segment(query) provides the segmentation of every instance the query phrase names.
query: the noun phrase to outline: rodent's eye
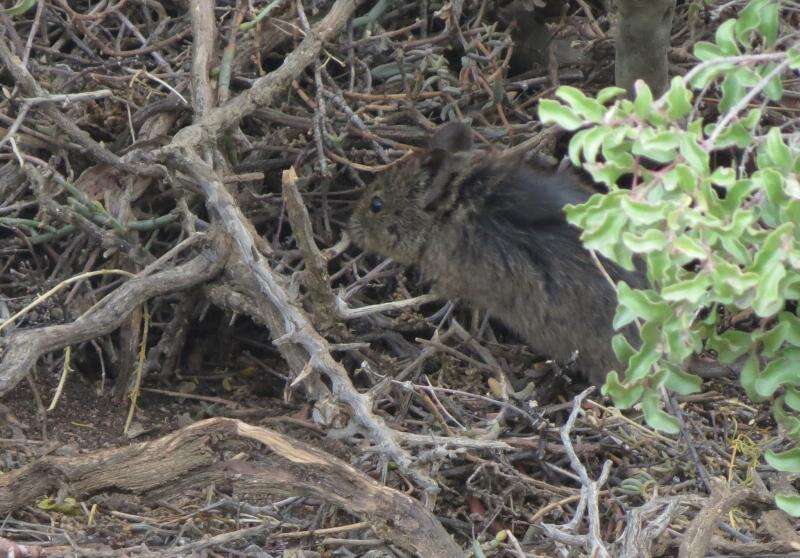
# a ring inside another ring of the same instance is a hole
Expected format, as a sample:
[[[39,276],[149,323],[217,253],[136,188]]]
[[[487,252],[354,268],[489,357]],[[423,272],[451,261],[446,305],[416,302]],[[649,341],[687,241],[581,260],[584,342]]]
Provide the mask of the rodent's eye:
[[[377,213],[381,211],[383,207],[383,201],[380,197],[376,196],[374,196],[371,201],[370,208],[373,213]]]

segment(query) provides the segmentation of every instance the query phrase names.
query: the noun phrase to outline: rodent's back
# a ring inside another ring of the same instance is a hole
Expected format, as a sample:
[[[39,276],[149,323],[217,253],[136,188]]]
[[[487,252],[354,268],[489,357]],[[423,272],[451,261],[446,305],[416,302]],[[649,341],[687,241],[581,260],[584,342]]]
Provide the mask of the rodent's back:
[[[612,321],[617,304],[615,290],[579,239],[579,231],[567,223],[563,209],[565,205],[583,203],[590,195],[571,174],[548,174],[500,159],[482,158],[483,163],[459,176],[461,199],[442,215],[442,225],[423,251],[419,264],[424,275],[434,281],[436,290],[449,297],[460,297],[487,310],[517,333],[535,349],[564,362],[579,350],[577,365],[596,383],[601,383],[610,369],[620,369],[611,349]],[[636,288],[644,281],[640,272],[628,272],[601,258],[601,263],[612,281],[624,280]],[[634,331],[625,331],[633,342]]]
[[[577,364],[596,383],[601,383],[610,369],[620,369],[611,349],[612,321],[617,303],[615,289],[580,242],[579,231],[567,223],[563,206],[582,203],[592,194],[570,173],[549,173],[534,169],[520,160],[477,153],[471,149],[468,127],[450,124],[432,142],[431,150],[377,182],[361,203],[352,220],[353,237],[361,246],[418,266],[439,294],[464,300],[487,311],[518,334],[536,350],[565,362],[576,349],[580,352]],[[644,283],[641,272],[629,272],[599,258],[611,281],[624,280],[636,288]],[[379,204],[384,200],[388,203],[378,212],[369,211]],[[633,340],[632,330],[624,332]]]

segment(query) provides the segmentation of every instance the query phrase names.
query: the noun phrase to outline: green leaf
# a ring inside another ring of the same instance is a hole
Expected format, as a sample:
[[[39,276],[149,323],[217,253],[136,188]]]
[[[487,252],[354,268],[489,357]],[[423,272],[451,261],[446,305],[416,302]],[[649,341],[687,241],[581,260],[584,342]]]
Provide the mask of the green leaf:
[[[687,88],[681,76],[675,76],[671,81],[671,86],[667,93],[666,100],[669,118],[673,120],[677,120],[687,115],[691,111],[692,94]]]
[[[788,237],[793,234],[794,228],[794,223],[787,222],[770,232],[763,241],[756,255],[751,271],[762,275],[771,270],[775,264],[781,261],[783,255],[781,249],[784,237]]]
[[[786,356],[774,359],[769,363],[759,377],[756,378],[754,385],[756,393],[762,397],[771,397],[779,387],[785,384],[796,386],[800,384],[800,359],[795,351],[785,351]]]
[[[588,163],[583,166],[591,175],[594,182],[605,184],[611,189],[617,188],[617,182],[619,178],[629,172],[629,168],[612,164],[596,163]]]
[[[595,223],[587,224],[580,238],[583,242],[586,248],[596,250],[605,256],[615,261],[622,230],[626,224],[626,218],[624,213],[615,211],[607,211],[603,216],[602,221]]]
[[[650,115],[653,110],[653,95],[648,85],[643,80],[639,79],[634,82],[635,93],[634,106],[634,112],[641,119],[646,120]]]
[[[19,16],[23,15],[27,12],[32,8],[37,5],[38,0],[20,0],[17,4],[7,9],[0,10],[0,13],[9,15],[14,16]]]
[[[755,297],[752,303],[754,310],[759,317],[767,317],[771,316],[783,308],[785,302],[780,295],[779,287],[781,281],[787,273],[783,264],[779,262],[775,262],[764,270],[757,285]]]
[[[485,554],[478,539],[472,539],[472,548],[473,554],[475,558],[486,558]]]
[[[603,151],[610,151],[621,146],[625,143],[628,136],[633,133],[633,127],[628,125],[620,125],[612,128],[608,128],[608,133],[603,138],[602,145]]]
[[[604,105],[606,104],[611,100],[625,94],[625,89],[619,87],[613,86],[602,88],[597,94],[596,101]]]
[[[568,155],[571,162],[575,167],[580,167],[581,163],[581,154],[585,149],[585,139],[587,135],[592,129],[583,129],[575,133],[570,140],[568,148]]]
[[[700,392],[702,388],[702,380],[698,376],[684,372],[678,368],[671,366],[667,367],[668,373],[665,383],[665,387],[670,390],[681,395],[688,395]]]
[[[665,318],[670,312],[669,305],[664,302],[659,301],[651,294],[645,291],[634,290],[624,283],[618,283],[618,300],[619,304],[617,310],[613,323],[614,329],[619,329],[632,322],[634,319],[639,318],[649,321],[656,321]]]
[[[684,235],[675,240],[672,245],[672,249],[686,256],[691,259],[705,259],[707,255],[707,249],[701,244],[690,236]]]
[[[743,98],[747,90],[745,85],[740,81],[738,72],[731,72],[725,76],[721,88],[723,94],[719,104],[719,111],[722,113],[729,111],[737,102]]]
[[[746,45],[750,45],[749,34],[758,28],[760,21],[760,17],[759,13],[761,2],[749,2],[739,14],[735,24],[735,32],[737,40],[742,44]]]
[[[543,99],[539,101],[539,118],[542,123],[547,124],[553,123],[569,131],[576,130],[584,124],[583,120],[567,107],[554,100],[548,99]]]
[[[632,171],[635,164],[635,161],[627,146],[623,147],[610,148],[603,145],[602,151],[603,155],[607,162],[607,164],[626,171],[627,172]]]
[[[746,332],[734,330],[728,330],[720,334],[714,334],[708,339],[707,344],[708,348],[716,351],[718,360],[723,363],[730,364],[748,351],[752,345],[752,339],[750,334]]]
[[[605,383],[601,390],[602,394],[611,397],[616,407],[620,409],[628,409],[638,402],[644,390],[643,386],[639,383],[630,386],[623,384],[619,381],[618,373],[612,370],[608,375]]]
[[[788,386],[785,391],[785,402],[793,411],[800,412],[800,390],[791,386]]]
[[[630,382],[637,382],[642,380],[650,375],[652,367],[656,364],[661,357],[661,353],[658,344],[660,334],[658,326],[656,322],[651,321],[646,323],[641,327],[640,334],[642,343],[639,349],[633,354],[629,360],[629,365],[626,371],[626,380]]]
[[[735,19],[728,19],[718,26],[715,35],[715,42],[726,56],[734,56],[741,53],[734,37],[734,28],[736,21]]]
[[[643,131],[633,145],[633,154],[645,157],[660,163],[669,163],[673,161],[675,157],[675,151],[680,142],[680,136],[677,132],[669,131],[655,132],[648,128]]]
[[[597,155],[607,135],[611,134],[612,130],[611,128],[599,126],[589,130],[584,141],[584,160],[593,162],[597,160]]]
[[[627,340],[623,334],[615,334],[612,338],[612,347],[617,358],[622,363],[627,363],[630,358],[635,354],[635,350]]]
[[[648,276],[651,282],[661,284],[672,280],[674,272],[674,263],[665,250],[661,252],[651,252],[646,255],[647,270]]]
[[[786,436],[796,441],[800,435],[800,419],[795,415],[789,412],[787,412],[784,403],[784,396],[779,396],[772,402],[772,411],[774,419],[783,430],[785,432]]]
[[[697,179],[695,171],[685,164],[678,164],[671,170],[666,173],[662,176],[664,187],[667,191],[671,191],[678,187],[685,192],[692,192],[696,189]]]
[[[680,151],[689,166],[702,175],[707,175],[709,171],[709,154],[699,146],[695,140],[687,135],[683,135],[680,147]]]
[[[781,100],[784,94],[783,82],[780,73],[769,80],[764,90],[764,94],[771,100],[776,102]],[[762,67],[760,72],[762,77],[766,77],[777,65],[775,62]]]
[[[726,75],[735,67],[731,64],[714,64],[699,71],[690,79],[690,84],[693,88],[702,90],[707,87],[722,74]]]
[[[724,51],[716,44],[704,41],[700,41],[694,44],[693,52],[696,57],[703,62],[719,58],[724,57]]]
[[[742,242],[736,238],[732,238],[728,235],[727,235],[720,238],[720,242],[725,251],[729,255],[739,264],[744,265],[749,261],[749,252]]]
[[[661,250],[667,245],[667,239],[665,235],[662,231],[655,229],[647,229],[643,235],[638,235],[628,232],[623,233],[622,239],[625,246],[633,252],[638,253],[648,253],[657,250]]]
[[[769,158],[773,165],[777,166],[781,170],[785,172],[793,172],[794,159],[789,148],[783,141],[781,134],[780,129],[776,127],[772,127],[766,137],[766,141],[764,145],[764,152]]]
[[[800,182],[797,177],[800,176],[796,173],[791,173],[786,176],[785,183],[785,190],[788,195],[796,200],[800,199]]]
[[[766,47],[771,47],[777,39],[780,19],[780,8],[777,2],[769,2],[760,10],[760,19],[759,30],[764,38]]]
[[[560,86],[555,95],[567,103],[574,112],[581,116],[586,120],[596,123],[602,122],[606,112],[606,108],[599,102],[586,96],[583,92],[574,87],[568,86]]]
[[[656,393],[649,391],[642,395],[642,407],[647,424],[659,431],[668,434],[677,434],[680,430],[680,425],[676,418],[664,412],[659,405],[660,399]]]
[[[751,353],[745,363],[740,374],[740,381],[747,395],[752,401],[757,403],[765,400],[766,398],[758,394],[755,387],[756,382],[760,375],[760,366],[757,354]],[[727,362],[732,362],[732,360]]]
[[[788,57],[790,61],[789,68],[795,70],[800,68],[800,48],[796,47],[791,47],[788,52]]]
[[[727,126],[717,137],[715,144],[716,149],[723,149],[733,146],[744,149],[748,147],[752,142],[752,134],[742,123],[742,121],[737,121]],[[709,124],[710,132],[716,124]]]
[[[569,204],[565,205],[563,209],[568,221],[572,224],[581,228],[585,228],[595,221],[600,219],[600,214],[606,211],[615,209],[619,207],[619,196],[624,194],[621,190],[619,194],[612,193],[604,196],[598,193],[591,196],[586,202],[576,205]]]
[[[661,294],[664,299],[670,301],[687,301],[693,304],[697,304],[706,294],[711,281],[707,274],[699,274],[693,278],[670,285],[662,289]]]
[[[800,517],[800,495],[785,493],[775,493],[775,501],[777,506],[786,513],[793,517]]]
[[[791,473],[800,473],[800,448],[794,448],[783,452],[777,453],[769,449],[764,453],[764,457],[767,463],[775,469],[779,471]]]
[[[781,312],[778,316],[776,324],[768,330],[763,332],[754,332],[754,340],[763,344],[763,354],[767,356],[775,356],[785,343],[787,343],[795,347],[800,347],[800,318],[789,312]]]
[[[743,202],[753,189],[755,186],[752,180],[746,179],[741,180],[735,180],[733,184],[726,186],[728,189],[724,199],[721,204],[724,209],[728,214],[732,214]]]
[[[730,263],[719,257],[715,257],[712,262],[714,262],[712,276],[714,283],[718,285],[723,284],[731,288],[736,295],[741,295],[748,290],[757,286],[759,281],[759,275],[751,272],[745,273],[737,266]]]
[[[736,174],[735,170],[729,167],[717,167],[710,177],[711,183],[728,188],[734,184],[736,180]]]
[[[757,126],[761,119],[762,113],[761,108],[752,108],[748,113],[746,117],[739,121],[749,130],[753,130]]]
[[[751,178],[755,186],[763,189],[769,202],[777,206],[781,206],[787,201],[787,197],[784,191],[784,177],[778,172],[771,168],[756,171]]]
[[[624,197],[621,201],[621,207],[627,216],[634,224],[641,225],[652,225],[664,219],[666,207],[661,204],[650,204],[645,202],[635,201],[629,197]]]

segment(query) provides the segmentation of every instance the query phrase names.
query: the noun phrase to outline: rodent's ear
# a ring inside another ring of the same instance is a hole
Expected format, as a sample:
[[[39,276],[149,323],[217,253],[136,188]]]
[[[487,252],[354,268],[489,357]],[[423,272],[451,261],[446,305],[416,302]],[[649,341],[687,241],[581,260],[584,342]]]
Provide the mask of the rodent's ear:
[[[472,133],[471,128],[468,124],[461,122],[449,122],[437,128],[428,142],[429,149],[433,151],[440,150],[449,153],[454,153],[464,151],[469,151],[472,147]]]

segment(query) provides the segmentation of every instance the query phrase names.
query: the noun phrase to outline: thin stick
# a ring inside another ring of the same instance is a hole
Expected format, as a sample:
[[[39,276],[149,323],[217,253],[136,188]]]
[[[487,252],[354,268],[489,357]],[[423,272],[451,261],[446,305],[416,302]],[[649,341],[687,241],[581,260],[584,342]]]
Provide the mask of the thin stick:
[[[130,394],[130,405],[124,428],[122,433],[127,434],[133,419],[138,400],[141,390],[141,386],[146,355],[146,351],[149,328],[149,313],[146,305],[143,305],[143,311],[142,315],[143,323],[138,362],[136,372],[134,378],[134,385]]]
[[[45,96],[29,97],[21,99],[24,102],[32,105],[46,103],[57,103],[62,102],[66,104],[88,100],[92,100],[109,97],[113,95],[112,91],[108,89],[94,91],[68,94],[53,94]]]
[[[71,369],[70,367],[71,357],[71,344],[65,348],[64,355],[64,362],[62,368],[62,373],[56,390],[47,411],[50,412],[54,410],[65,386],[67,377]]]
[[[135,277],[135,275],[127,271],[116,269],[110,270],[102,270],[83,273],[72,277],[63,281],[45,293],[39,296],[32,302],[0,324],[0,332],[20,317],[24,315],[37,306],[67,286],[78,281],[95,276],[108,275],[121,275],[129,277]]]

